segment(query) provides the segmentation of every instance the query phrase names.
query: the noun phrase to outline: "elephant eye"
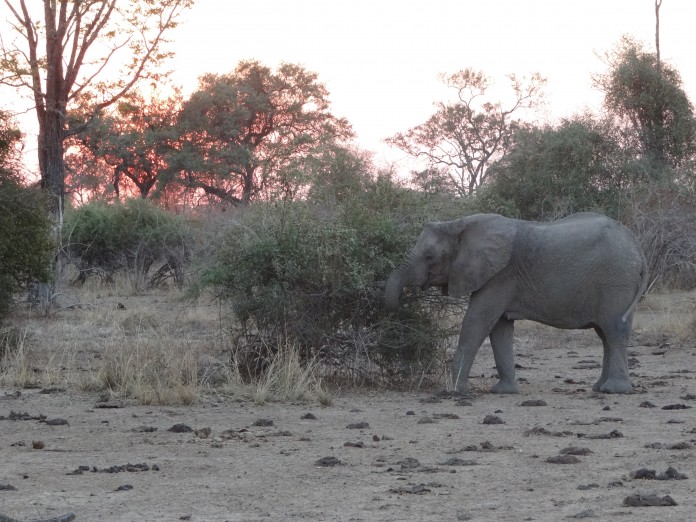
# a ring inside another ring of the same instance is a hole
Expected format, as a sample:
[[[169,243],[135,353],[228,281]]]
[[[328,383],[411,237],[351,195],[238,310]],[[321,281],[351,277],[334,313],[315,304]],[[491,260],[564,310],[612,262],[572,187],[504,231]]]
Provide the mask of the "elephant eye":
[[[425,261],[429,263],[433,261],[434,257],[433,256],[431,253],[427,253],[425,256]]]

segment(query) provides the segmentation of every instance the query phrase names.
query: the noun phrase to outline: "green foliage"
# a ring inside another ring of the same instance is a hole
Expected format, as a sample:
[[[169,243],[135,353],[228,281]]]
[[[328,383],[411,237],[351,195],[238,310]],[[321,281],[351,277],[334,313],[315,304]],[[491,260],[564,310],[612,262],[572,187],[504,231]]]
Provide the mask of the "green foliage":
[[[559,126],[539,128],[533,127],[518,130],[510,152],[490,168],[492,183],[478,197],[492,211],[525,219],[541,219],[583,211],[595,210],[616,216],[623,171],[622,152],[608,131],[608,127],[589,118],[576,118],[572,120],[564,120]]]
[[[126,270],[133,278],[134,287],[138,288],[147,283],[153,285],[169,275],[173,276],[176,282],[180,283],[185,262],[189,259],[192,238],[190,230],[182,218],[168,212],[143,199],[132,199],[125,202],[111,205],[101,202],[89,203],[67,213],[63,233],[63,243],[71,259],[75,260],[80,272],[80,280],[84,281],[89,273],[98,273],[110,279],[117,270]],[[150,274],[151,268],[156,261],[162,261],[164,265],[154,274]]]
[[[38,188],[26,188],[10,173],[0,167],[0,252],[0,322],[6,314],[14,293],[19,292],[28,282],[49,281],[53,244],[49,237],[51,229],[45,197]]]
[[[232,73],[223,75],[207,74],[200,79],[200,88],[184,103],[177,125],[183,139],[177,152],[168,157],[171,165],[169,182],[176,182],[187,188],[200,191],[219,200],[236,205],[270,197],[294,198],[299,190],[306,186],[305,175],[314,159],[327,144],[339,143],[353,136],[348,121],[333,116],[329,111],[328,92],[317,76],[298,65],[282,64],[274,71],[256,61],[242,61]]]
[[[609,112],[632,130],[633,138],[637,141],[639,153],[655,179],[660,175],[664,175],[666,169],[679,167],[696,152],[696,124],[691,103],[683,90],[680,76],[677,70],[664,63],[658,64],[656,55],[645,51],[640,44],[628,38],[624,38],[615,51],[608,56],[610,70],[596,81],[605,93],[605,104]]]
[[[505,154],[515,130],[520,124],[517,114],[527,109],[533,109],[540,106],[545,79],[536,74],[524,80],[512,75],[508,76],[513,95],[509,104],[505,106],[502,102],[482,101],[489,97],[487,93],[492,81],[482,72],[468,68],[443,77],[445,84],[456,92],[456,102],[436,104],[437,110],[426,122],[389,138],[386,142],[427,163],[427,169],[414,175],[415,183],[425,188],[446,188],[452,193],[464,197],[472,194],[485,184],[488,175],[487,170],[491,163]]]
[[[310,200],[273,205],[256,204],[236,214],[234,221],[214,253],[215,262],[205,277],[205,284],[217,287],[222,297],[229,302],[242,327],[241,333],[247,340],[250,333],[265,346],[277,346],[280,339],[298,346],[305,358],[319,357],[321,361],[363,378],[376,370],[392,381],[406,369],[415,370],[431,363],[442,343],[443,334],[433,313],[434,307],[431,302],[414,300],[404,310],[399,321],[386,315],[382,308],[383,282],[413,243],[427,211],[421,196],[399,186],[389,176],[383,175],[374,180],[356,175],[349,184],[358,182],[361,189],[344,199],[345,185],[339,185],[334,193],[331,185],[315,186]],[[342,156],[343,164],[358,165]]]

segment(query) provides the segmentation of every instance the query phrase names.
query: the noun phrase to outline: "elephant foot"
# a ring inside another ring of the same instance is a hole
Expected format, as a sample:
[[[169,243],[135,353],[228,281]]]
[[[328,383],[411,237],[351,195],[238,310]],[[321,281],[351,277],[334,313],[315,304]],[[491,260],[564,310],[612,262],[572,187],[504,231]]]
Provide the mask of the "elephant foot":
[[[500,381],[491,387],[491,392],[499,394],[518,394],[519,392],[518,385],[514,382]]]
[[[615,379],[608,379],[603,382],[598,381],[593,387],[593,391],[605,393],[616,394],[627,394],[632,393],[633,389],[630,381]]]

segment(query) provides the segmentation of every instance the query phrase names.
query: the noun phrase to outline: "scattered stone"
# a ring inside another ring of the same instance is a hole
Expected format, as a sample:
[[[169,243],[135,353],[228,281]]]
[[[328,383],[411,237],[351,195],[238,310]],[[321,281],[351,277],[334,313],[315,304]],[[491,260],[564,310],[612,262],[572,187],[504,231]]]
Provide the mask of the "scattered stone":
[[[360,441],[354,442],[348,441],[344,443],[344,447],[363,448],[364,448],[365,445],[364,442]]]
[[[654,480],[656,477],[656,472],[657,471],[645,468],[641,468],[637,470],[630,473],[630,478],[638,480]]]
[[[598,420],[598,422],[623,422],[623,418],[619,417],[600,417]]]
[[[32,448],[38,450],[44,449],[45,448],[45,444],[43,441],[39,440],[35,441],[32,441]]]
[[[418,467],[420,466],[420,462],[416,459],[414,458],[408,457],[398,463],[400,465],[402,470],[419,468]]]
[[[683,400],[696,400],[696,394],[691,393],[687,393],[686,395],[679,397]]]
[[[408,411],[407,411],[405,415],[408,416],[415,416],[415,411],[411,410],[410,410]]]
[[[572,464],[581,463],[580,459],[573,455],[559,455],[555,456],[547,457],[546,461],[547,463],[558,464]]]
[[[674,450],[683,450],[690,449],[693,447],[691,443],[684,441],[682,442],[677,443],[667,446],[667,449]]]
[[[593,453],[589,448],[581,447],[570,446],[560,450],[560,454],[563,454],[579,456],[586,456]]]
[[[451,419],[455,420],[461,418],[457,415],[452,413],[436,413],[431,416],[435,419]]]
[[[129,484],[125,484],[118,487],[115,491],[129,491],[133,489],[133,486]]]
[[[435,396],[431,397],[423,398],[418,402],[422,403],[427,404],[432,404],[441,403],[442,401],[441,399]]]
[[[620,431],[616,430],[612,430],[610,433],[604,434],[587,435],[579,433],[577,435],[578,438],[583,438],[596,440],[597,439],[606,439],[623,438],[624,436]]]
[[[91,472],[108,473],[135,472],[155,471],[159,471],[159,467],[154,463],[151,467],[145,463],[141,464],[135,464],[115,465],[108,468],[99,469],[95,467],[92,468]]]
[[[417,424],[431,424],[436,422],[431,418],[427,416],[422,416],[417,422]]]
[[[532,399],[530,400],[526,400],[521,403],[520,406],[529,407],[536,407],[547,406],[547,402],[545,400],[541,399]]]
[[[53,418],[55,419],[51,419],[40,421],[50,426],[56,426],[69,425],[68,421],[64,419],[60,418]]]
[[[670,404],[662,407],[663,410],[674,410],[689,409],[692,407],[681,403],[677,403],[675,404]]]
[[[570,515],[564,518],[571,519],[579,519],[592,518],[596,518],[599,516],[591,509],[587,509],[573,515]]]
[[[90,470],[89,466],[80,466],[71,472],[66,473],[66,475],[81,475],[85,472],[87,472]]]
[[[157,427],[142,425],[132,429],[131,431],[136,432],[149,433],[157,431]]]
[[[461,398],[463,399],[459,399],[455,404],[457,406],[472,406],[472,402],[469,400],[465,399]]]
[[[672,497],[668,495],[661,497],[655,494],[642,494],[638,493],[627,497],[623,500],[623,505],[629,507],[645,507],[668,506],[676,506],[677,502]]]
[[[308,412],[301,417],[301,419],[306,420],[317,420],[317,417],[313,414]]]
[[[193,432],[193,428],[192,428],[186,424],[182,423],[179,423],[174,425],[170,428],[167,431],[175,433],[186,433]]]
[[[253,422],[251,426],[258,427],[269,427],[274,426],[274,421],[270,419],[262,418],[260,418]]]
[[[333,467],[339,465],[344,465],[337,457],[331,456],[326,456],[328,457],[323,457],[319,459],[314,464],[319,467]]]
[[[607,484],[607,488],[610,489],[615,488],[624,487],[624,485],[622,481],[612,481]]]
[[[557,437],[563,437],[568,436],[574,434],[570,431],[550,431],[543,427],[535,427],[531,429],[524,432],[525,436],[537,435],[541,435]]]
[[[485,441],[480,443],[482,450],[488,451],[492,451],[494,448],[493,444],[489,441]]]
[[[589,484],[583,485],[579,485],[576,489],[583,491],[600,488],[600,485],[596,483],[591,483]]]
[[[373,435],[372,439],[374,443],[375,442],[379,442],[380,441],[380,437],[378,435],[374,434]]]
[[[494,415],[486,415],[483,421],[483,424],[493,425],[494,424],[505,424],[504,420],[499,417],[500,416]]]
[[[398,494],[416,494],[420,495],[422,494],[429,493],[431,490],[427,488],[424,484],[417,484],[419,485],[405,486],[401,486],[397,488],[392,488],[388,491],[391,493]]]
[[[194,433],[196,437],[201,439],[205,439],[209,438],[212,432],[211,428],[209,427],[203,427],[205,428],[195,429]]]
[[[123,402],[117,401],[109,401],[105,402],[99,402],[95,404],[94,408],[99,409],[114,409],[123,408],[124,406]]]
[[[352,423],[346,426],[347,429],[365,429],[369,428],[369,423],[365,421],[361,421],[361,422]]]
[[[608,405],[607,405],[602,408],[603,411],[610,411],[611,409],[612,408]]]
[[[439,464],[445,466],[475,466],[479,463],[474,460],[466,460],[454,457]]]
[[[0,416],[0,420],[20,421],[24,421],[35,420],[41,421],[46,419],[46,416],[44,415],[33,416],[26,412],[23,413],[11,411],[8,417]]]
[[[684,480],[689,479],[687,475],[680,472],[674,468],[670,466],[666,471],[657,475],[656,480]]]
[[[16,491],[16,488],[8,483],[9,484],[6,484],[0,483],[0,491]]]

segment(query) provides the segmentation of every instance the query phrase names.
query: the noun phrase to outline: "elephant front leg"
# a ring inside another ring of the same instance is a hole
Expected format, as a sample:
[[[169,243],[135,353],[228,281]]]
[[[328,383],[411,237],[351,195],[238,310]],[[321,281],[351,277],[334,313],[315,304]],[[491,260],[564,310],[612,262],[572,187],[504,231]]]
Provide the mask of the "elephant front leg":
[[[491,391],[495,393],[507,393],[511,394],[519,392],[515,377],[515,369],[513,351],[513,343],[514,321],[503,318],[500,318],[490,333],[490,339],[492,347],[499,379],[499,382],[492,387]]]
[[[472,313],[471,307],[473,303],[470,303],[470,309],[465,316],[462,325],[457,349],[455,353],[452,365],[452,382],[455,389],[464,394],[470,392],[469,375],[476,355],[481,345],[490,331],[492,326],[496,322],[483,319],[480,314]]]

